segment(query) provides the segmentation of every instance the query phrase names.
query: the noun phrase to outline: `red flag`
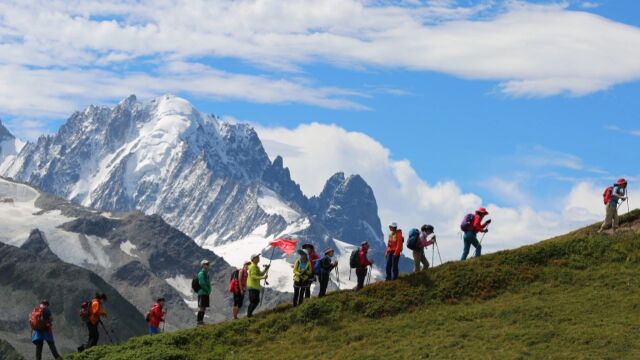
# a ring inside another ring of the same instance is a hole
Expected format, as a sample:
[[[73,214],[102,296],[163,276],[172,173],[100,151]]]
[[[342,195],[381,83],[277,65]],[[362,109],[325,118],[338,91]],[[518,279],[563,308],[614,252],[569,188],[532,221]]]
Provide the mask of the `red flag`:
[[[297,246],[297,240],[287,239],[277,239],[275,240],[270,242],[270,245],[274,247],[280,248],[285,254],[290,255],[294,252]]]

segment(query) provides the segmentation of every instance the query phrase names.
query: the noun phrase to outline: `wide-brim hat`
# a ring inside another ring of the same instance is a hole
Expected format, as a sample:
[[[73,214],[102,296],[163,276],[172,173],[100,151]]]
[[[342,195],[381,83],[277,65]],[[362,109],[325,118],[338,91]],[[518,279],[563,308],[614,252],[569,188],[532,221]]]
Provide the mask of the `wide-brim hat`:
[[[326,255],[327,255],[331,252],[333,252],[335,251],[331,248],[327,248],[322,252]]]

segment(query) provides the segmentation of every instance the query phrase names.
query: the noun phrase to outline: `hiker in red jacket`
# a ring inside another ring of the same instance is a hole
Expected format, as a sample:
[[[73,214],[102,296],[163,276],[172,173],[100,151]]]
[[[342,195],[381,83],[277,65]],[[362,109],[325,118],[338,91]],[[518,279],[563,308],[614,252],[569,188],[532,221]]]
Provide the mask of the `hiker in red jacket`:
[[[303,244],[302,249],[307,251],[309,259],[311,263],[311,268],[314,269],[315,264],[320,258],[320,257],[315,250],[314,245],[310,244]],[[310,291],[311,286],[307,286],[305,289],[305,299],[309,299],[311,295],[311,289]],[[315,282],[316,278],[314,274],[313,277],[312,281]]]
[[[360,248],[358,252],[358,264],[356,268],[357,284],[356,291],[362,289],[364,286],[365,279],[369,270],[368,267],[373,265],[373,261],[369,260],[367,253],[369,248],[369,244],[365,241],[366,242],[362,242]]]
[[[251,265],[251,261],[246,261],[243,265],[243,267],[237,270],[232,274],[229,286],[229,290],[233,295],[233,299],[232,316],[234,320],[238,319],[239,312],[243,304],[247,288],[248,270],[249,266]]]
[[[148,319],[149,335],[155,335],[160,333],[160,323],[165,321],[164,318],[167,313],[163,310],[165,302],[165,298],[158,298],[157,301],[149,312],[148,315]]]
[[[399,265],[400,257],[403,247],[404,239],[402,234],[402,230],[398,229],[397,223],[394,222],[389,225],[390,234],[388,238],[388,242],[386,252],[386,257],[387,261],[386,268],[386,280],[394,280],[398,278],[399,272]]]
[[[476,210],[475,214],[469,223],[466,218],[471,216],[469,215],[465,216],[461,228],[464,232],[464,246],[461,260],[466,260],[469,253],[470,247],[472,244],[475,248],[475,256],[477,257],[481,256],[481,251],[482,247],[477,238],[477,233],[481,232],[485,233],[488,232],[487,226],[492,222],[489,220],[482,224],[482,219],[489,214],[487,210],[482,207]]]

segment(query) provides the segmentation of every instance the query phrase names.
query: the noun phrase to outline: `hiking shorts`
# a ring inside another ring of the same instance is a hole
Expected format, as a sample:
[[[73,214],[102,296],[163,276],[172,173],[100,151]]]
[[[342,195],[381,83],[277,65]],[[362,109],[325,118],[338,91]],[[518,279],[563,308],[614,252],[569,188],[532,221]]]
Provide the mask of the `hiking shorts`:
[[[210,296],[208,295],[198,295],[198,307],[202,308],[206,308],[210,307]]]
[[[245,298],[244,293],[233,293],[233,306],[240,308],[243,306],[244,296]]]

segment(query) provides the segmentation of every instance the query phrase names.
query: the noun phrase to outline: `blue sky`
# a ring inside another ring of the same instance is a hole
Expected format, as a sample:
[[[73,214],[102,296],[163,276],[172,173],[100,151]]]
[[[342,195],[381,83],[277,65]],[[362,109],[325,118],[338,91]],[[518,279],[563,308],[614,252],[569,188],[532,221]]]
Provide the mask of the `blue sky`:
[[[44,132],[54,132],[71,112],[91,104],[113,104],[132,92],[143,99],[171,92],[189,99],[201,111],[255,123],[269,143],[277,142],[277,135],[303,136],[302,124],[336,124],[345,140],[357,132],[369,137],[357,143],[389,151],[387,175],[403,160],[409,161],[426,193],[443,190],[437,184],[452,183],[458,189],[444,196],[457,197],[467,193],[482,198],[475,201],[460,200],[463,204],[490,203],[528,217],[525,207],[561,219],[589,193],[597,193],[586,202],[590,215],[577,220],[593,221],[600,211],[597,201],[601,187],[621,176],[640,180],[637,159],[640,141],[637,99],[640,95],[640,2],[629,0],[559,1],[358,1],[352,0],[236,2],[150,2],[104,1],[77,2],[35,1],[17,5],[0,1],[0,75],[0,117],[17,135],[31,139]],[[359,171],[361,165],[353,162],[348,151],[329,168],[317,171],[319,176],[334,170]],[[307,192],[317,191],[316,180],[292,170]],[[290,167],[314,160],[312,153],[309,158],[284,159]],[[397,173],[389,181],[405,184],[398,189],[411,189]],[[387,214],[400,208],[400,204],[388,205]],[[424,209],[426,217],[438,211],[432,207]],[[296,146],[311,154],[304,141]],[[384,184],[388,180],[369,179],[374,184]],[[553,225],[548,232],[566,228]],[[376,186],[378,197],[386,189]],[[297,141],[279,139],[283,144]],[[281,127],[291,132],[276,132]]]

